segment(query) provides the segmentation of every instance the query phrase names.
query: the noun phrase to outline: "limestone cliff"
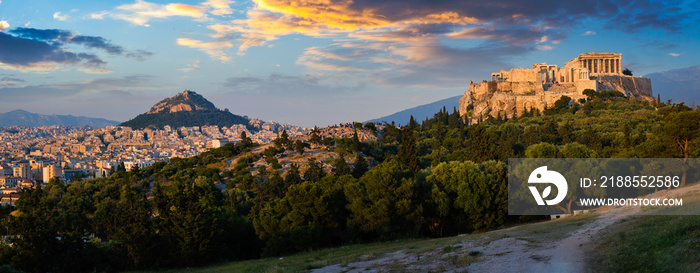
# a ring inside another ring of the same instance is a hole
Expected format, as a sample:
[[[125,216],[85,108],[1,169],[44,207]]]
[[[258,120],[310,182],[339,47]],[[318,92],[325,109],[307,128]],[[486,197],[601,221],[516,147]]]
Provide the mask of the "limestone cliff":
[[[586,89],[592,89],[596,91],[607,90],[618,90],[627,96],[647,100],[652,100],[651,83],[649,79],[645,78],[620,75],[611,75],[609,76],[599,76],[589,80],[580,80],[573,83],[564,83],[540,84],[533,82],[487,81],[479,83],[469,82],[469,88],[459,101],[459,110],[464,120],[473,122],[481,118],[485,119],[489,116],[495,117],[499,116],[510,118],[522,115],[525,110],[535,109],[542,110],[553,107],[555,102],[563,96],[571,97],[573,102],[586,97],[582,91]]]
[[[216,110],[216,107],[202,96],[190,90],[186,90],[172,97],[164,99],[152,107],[146,114],[167,113],[174,113],[182,111],[209,110]]]

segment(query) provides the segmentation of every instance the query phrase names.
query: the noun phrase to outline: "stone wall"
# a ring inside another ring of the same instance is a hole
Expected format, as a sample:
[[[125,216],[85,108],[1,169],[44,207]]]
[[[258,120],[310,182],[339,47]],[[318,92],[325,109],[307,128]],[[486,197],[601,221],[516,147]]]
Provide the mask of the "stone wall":
[[[579,80],[574,83],[575,85],[576,91],[580,94],[582,94],[585,89],[592,89],[598,91],[597,82],[596,80]]]
[[[515,68],[510,70],[511,77],[510,81],[513,82],[533,82],[540,81],[542,80],[537,78],[539,72],[534,69]]]

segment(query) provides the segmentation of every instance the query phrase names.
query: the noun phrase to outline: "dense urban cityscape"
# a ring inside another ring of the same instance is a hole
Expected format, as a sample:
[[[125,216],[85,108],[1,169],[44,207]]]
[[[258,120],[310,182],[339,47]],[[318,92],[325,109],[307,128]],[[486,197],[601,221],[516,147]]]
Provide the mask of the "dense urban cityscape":
[[[275,139],[278,133],[285,130],[290,137],[297,137],[307,133],[309,129],[288,124],[282,124],[254,119],[250,121],[252,131],[240,124],[228,127],[204,126],[172,128],[168,126],[158,129],[147,128],[143,130],[135,130],[122,126],[112,126],[94,129],[86,126],[69,126],[61,125],[34,127],[14,126],[0,128],[0,183],[3,195],[2,204],[11,203],[19,197],[17,193],[21,188],[34,186],[39,182],[46,182],[55,177],[67,182],[80,178],[92,178],[109,176],[122,162],[127,171],[137,166],[141,168],[160,161],[167,161],[174,157],[184,158],[194,156],[213,148],[218,148],[230,142],[238,142],[243,132],[254,142],[262,144]]]

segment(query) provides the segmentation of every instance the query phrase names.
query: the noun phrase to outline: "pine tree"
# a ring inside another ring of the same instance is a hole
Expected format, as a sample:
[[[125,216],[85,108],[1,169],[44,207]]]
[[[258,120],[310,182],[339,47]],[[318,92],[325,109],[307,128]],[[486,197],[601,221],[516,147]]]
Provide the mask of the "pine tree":
[[[308,159],[308,168],[304,173],[304,179],[307,181],[311,181],[316,182],[321,180],[326,174],[321,166],[316,160],[314,157],[312,157]]]
[[[288,150],[292,150],[293,148],[293,143],[289,138],[289,136],[285,129],[282,133],[281,136],[281,144],[285,146]]]
[[[408,127],[412,130],[417,129],[419,125],[418,124],[415,120],[412,114],[410,117],[409,123],[407,127]]]
[[[344,157],[342,155],[336,159],[333,164],[333,168],[332,170],[335,175],[340,176],[346,175],[350,174],[350,170]]]
[[[358,155],[354,164],[353,170],[352,171],[352,175],[356,178],[360,178],[368,170],[368,166],[367,161],[365,157],[361,155]]]
[[[289,170],[287,171],[284,179],[285,187],[286,188],[290,187],[289,186],[297,184],[301,182],[301,178],[299,169],[297,165],[293,163],[292,163]]]
[[[318,127],[315,126],[313,130],[311,132],[310,140],[308,140],[312,143],[319,144],[321,143],[321,138],[319,135],[319,131]]]
[[[245,131],[242,131],[240,136],[241,140],[241,145],[244,147],[251,147],[253,143],[251,139],[247,137],[247,135]]]
[[[401,145],[400,143],[399,148],[398,155],[400,163],[409,168],[415,172],[417,172],[419,168],[418,155],[415,138],[412,130],[410,126],[405,128],[402,134]]]
[[[359,152],[361,144],[358,135],[357,130],[355,130],[352,139],[352,144],[351,149],[354,151]]]
[[[294,144],[295,151],[300,155],[303,155],[305,146],[304,143],[300,140],[296,140]]]

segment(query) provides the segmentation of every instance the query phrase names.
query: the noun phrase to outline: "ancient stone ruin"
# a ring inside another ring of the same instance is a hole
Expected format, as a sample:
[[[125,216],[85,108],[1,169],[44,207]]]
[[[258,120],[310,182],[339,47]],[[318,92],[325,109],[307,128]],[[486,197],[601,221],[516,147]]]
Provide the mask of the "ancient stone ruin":
[[[622,74],[620,53],[592,52],[581,54],[577,57],[569,61],[562,67],[545,63],[533,64],[531,68],[514,68],[509,71],[502,70],[491,74],[491,80],[478,83],[469,82],[469,88],[460,100],[459,106],[460,114],[467,121],[475,121],[481,118],[485,119],[489,116],[495,117],[500,116],[509,118],[519,116],[526,110],[537,109],[541,111],[548,107],[552,107],[556,101],[565,95],[572,98],[572,102],[588,97],[582,94],[584,90],[591,89],[595,91],[608,90],[616,90],[622,92],[625,96],[648,100],[652,100],[651,82],[648,78],[629,76]]]

